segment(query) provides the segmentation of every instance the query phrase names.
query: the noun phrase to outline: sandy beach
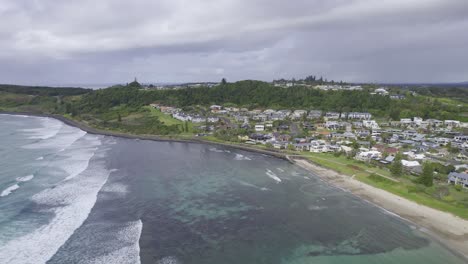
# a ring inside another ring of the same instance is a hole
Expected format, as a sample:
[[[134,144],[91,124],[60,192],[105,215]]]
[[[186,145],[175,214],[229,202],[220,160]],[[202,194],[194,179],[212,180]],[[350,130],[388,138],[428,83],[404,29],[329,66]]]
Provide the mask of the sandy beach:
[[[404,198],[366,184],[352,178],[329,169],[324,168],[302,159],[292,159],[297,165],[313,173],[322,179],[337,187],[344,189],[363,199],[371,202],[409,221],[422,228],[422,230],[431,235],[444,244],[450,249],[462,255],[468,260],[468,221],[448,213],[415,203]]]

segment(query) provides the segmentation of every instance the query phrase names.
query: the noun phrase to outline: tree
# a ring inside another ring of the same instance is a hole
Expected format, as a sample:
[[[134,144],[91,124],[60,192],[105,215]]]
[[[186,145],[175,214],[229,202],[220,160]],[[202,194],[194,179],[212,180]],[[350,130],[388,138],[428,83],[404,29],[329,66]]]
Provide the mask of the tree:
[[[222,78],[221,83],[222,85],[226,85],[227,83],[226,79],[224,78]]]
[[[433,174],[434,170],[431,164],[426,162],[423,164],[423,168],[422,173],[417,182],[426,186],[429,187],[433,185]]]
[[[186,122],[185,120],[184,127],[185,132],[189,132],[188,124],[187,120]]]
[[[390,168],[391,174],[394,176],[401,176],[403,172],[403,168],[401,160],[402,160],[401,154],[398,153],[395,157],[393,163]]]
[[[117,118],[118,122],[121,122],[122,120],[121,115],[119,112]]]
[[[265,145],[266,148],[272,149],[273,148],[273,144],[271,142],[267,142]]]

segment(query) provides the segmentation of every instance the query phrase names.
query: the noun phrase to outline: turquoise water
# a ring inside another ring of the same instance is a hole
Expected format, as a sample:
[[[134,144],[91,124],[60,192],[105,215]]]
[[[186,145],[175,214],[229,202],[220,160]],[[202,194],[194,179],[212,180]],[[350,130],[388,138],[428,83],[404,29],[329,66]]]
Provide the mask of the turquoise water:
[[[464,263],[463,261],[410,224],[348,193],[330,186],[313,175],[285,161],[264,155],[206,145],[144,141],[89,135],[51,119],[0,115],[1,144],[0,193],[15,185],[19,187],[0,198],[0,263],[256,263]]]

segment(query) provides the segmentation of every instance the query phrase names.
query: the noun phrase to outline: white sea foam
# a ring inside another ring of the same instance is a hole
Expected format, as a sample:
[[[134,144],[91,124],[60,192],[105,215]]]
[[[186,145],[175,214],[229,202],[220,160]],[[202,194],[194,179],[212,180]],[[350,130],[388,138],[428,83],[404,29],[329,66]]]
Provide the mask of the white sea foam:
[[[315,211],[327,209],[329,207],[323,206],[310,205],[309,207],[308,205],[308,209],[312,211]]]
[[[250,160],[252,159],[248,157],[241,154],[236,154],[235,158],[233,159],[236,160]]]
[[[130,264],[135,264],[140,263],[140,251],[139,242],[142,230],[143,225],[141,220],[136,221],[127,223],[124,227],[117,231],[116,236],[116,242],[122,245],[129,245],[120,248],[110,253],[103,256],[100,256],[90,261],[85,262],[91,264],[105,264],[109,263]]]
[[[39,128],[25,129],[20,130],[23,132],[31,139],[42,139],[42,140],[51,138],[57,135],[58,131],[59,132],[63,125],[63,123],[57,120],[50,118],[40,118],[41,122],[41,127]]]
[[[264,187],[260,187],[256,185],[240,180],[238,181],[241,185],[245,186],[250,187],[264,191],[270,190],[269,189]]]
[[[157,261],[156,264],[178,264],[180,263],[178,259],[176,257],[172,256],[167,256],[169,257],[165,257]]]
[[[281,168],[277,168],[278,171],[283,172],[285,171]]]
[[[0,197],[4,197],[9,195],[14,191],[18,189],[19,189],[20,186],[18,184],[14,184],[14,185],[7,187],[9,188],[4,189],[0,195]]]
[[[32,180],[34,177],[34,175],[28,175],[23,177],[18,177],[15,179],[19,182],[26,182]]]
[[[102,191],[108,192],[119,193],[124,193],[122,194],[128,193],[128,186],[124,184],[120,183],[113,183],[109,184],[106,184],[102,189]]]
[[[280,183],[282,180],[275,174],[271,171],[272,170],[267,169],[266,175],[273,179],[274,180],[278,183]]]
[[[87,134],[86,132],[76,128],[68,126],[62,126],[58,132],[54,136],[43,139],[38,141],[34,143],[23,146],[23,148],[28,149],[37,149],[50,148],[58,150],[65,150],[75,142],[79,139],[83,137]]]
[[[225,151],[215,148],[209,148],[209,151],[214,152],[221,153]]]
[[[0,263],[46,263],[57,251],[82,224],[87,218],[97,199],[97,194],[107,180],[110,173],[105,169],[104,162],[96,161],[87,169],[72,179],[67,181],[62,181],[54,188],[47,189],[33,196],[31,200],[38,205],[38,213],[53,214],[53,218],[48,223],[25,235],[21,236],[9,241],[0,248]]]
[[[42,155],[41,157],[39,157],[35,160],[43,160],[44,158]]]

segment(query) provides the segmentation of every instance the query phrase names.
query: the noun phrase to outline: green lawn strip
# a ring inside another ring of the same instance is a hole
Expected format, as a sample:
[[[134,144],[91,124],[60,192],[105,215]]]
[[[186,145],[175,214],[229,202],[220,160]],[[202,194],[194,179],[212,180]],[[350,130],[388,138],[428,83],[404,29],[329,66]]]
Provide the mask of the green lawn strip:
[[[418,185],[411,182],[411,180],[405,178],[397,179],[401,182],[396,182],[391,179],[377,175],[368,176],[371,175],[368,171],[386,175],[390,174],[381,168],[373,168],[354,160],[349,160],[345,157],[336,157],[330,154],[323,154],[311,153],[303,155],[306,156],[312,161],[322,166],[346,175],[355,177],[355,179],[370,185],[384,190],[420,204],[453,214],[468,220],[468,209],[460,202],[468,199],[467,191],[457,192],[450,186],[450,191],[451,201],[447,201],[439,200],[431,196],[422,190],[418,190]]]

